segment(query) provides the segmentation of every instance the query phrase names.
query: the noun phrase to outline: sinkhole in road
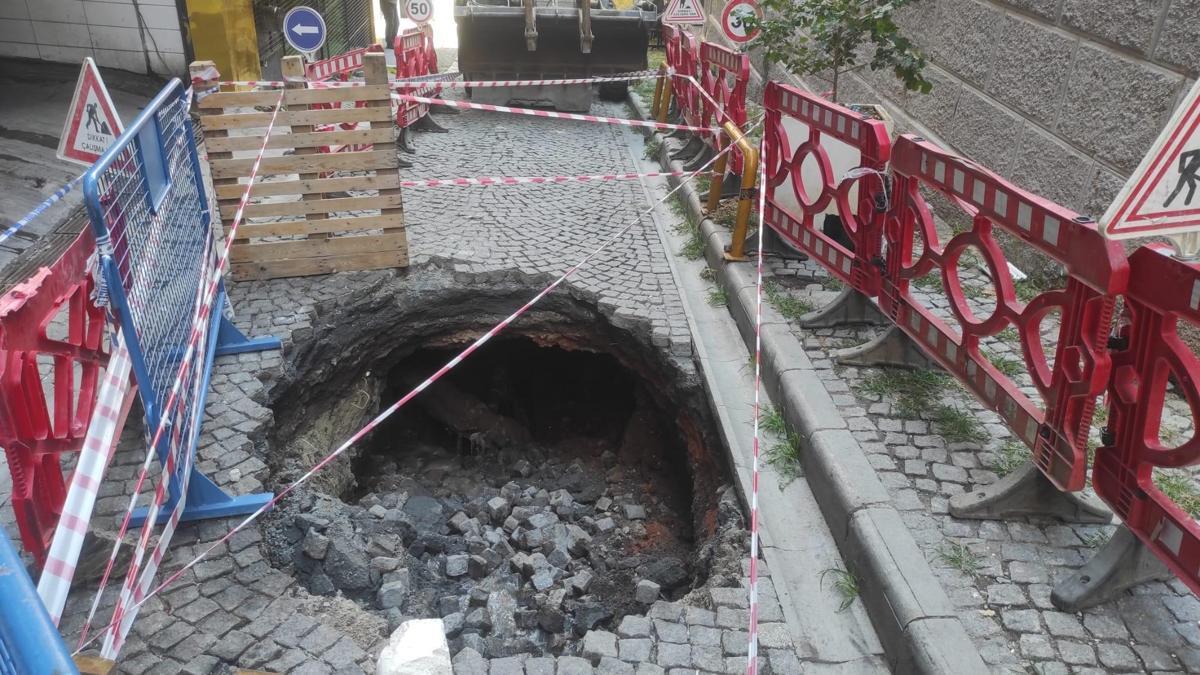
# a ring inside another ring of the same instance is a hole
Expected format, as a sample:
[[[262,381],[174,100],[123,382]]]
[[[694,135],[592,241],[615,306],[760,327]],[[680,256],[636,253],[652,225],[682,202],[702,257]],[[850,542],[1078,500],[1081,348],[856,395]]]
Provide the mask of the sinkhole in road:
[[[712,586],[737,585],[747,536],[701,387],[690,364],[653,345],[637,327],[619,328],[584,301],[557,293],[385,421],[354,449],[273,513],[267,526],[274,565],[289,569],[314,596],[345,596],[393,628],[408,618],[443,618],[452,653],[468,645],[491,659],[520,653],[577,654],[588,629],[615,629],[624,616],[643,614],[654,601],[679,599]],[[328,318],[344,327],[297,343],[295,379],[276,400],[272,468],[280,484],[293,479],[306,465],[421,382],[527,295],[499,293],[485,303],[461,290],[429,300],[338,307]],[[372,329],[378,322],[398,328],[390,341]]]

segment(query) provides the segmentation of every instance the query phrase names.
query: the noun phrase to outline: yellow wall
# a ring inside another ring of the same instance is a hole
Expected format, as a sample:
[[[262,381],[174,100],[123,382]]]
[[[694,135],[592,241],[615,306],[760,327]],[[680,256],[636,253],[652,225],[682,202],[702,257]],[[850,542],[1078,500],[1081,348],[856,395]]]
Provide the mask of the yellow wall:
[[[224,80],[255,80],[260,78],[260,65],[255,24],[251,0],[187,0],[191,37],[196,60],[213,60]]]

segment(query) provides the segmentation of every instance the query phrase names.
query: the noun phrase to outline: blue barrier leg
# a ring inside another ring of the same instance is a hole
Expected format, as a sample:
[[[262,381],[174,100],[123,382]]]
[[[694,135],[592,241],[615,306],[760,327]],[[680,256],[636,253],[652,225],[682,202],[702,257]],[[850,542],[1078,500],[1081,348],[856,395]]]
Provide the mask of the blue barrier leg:
[[[216,356],[219,356],[281,348],[281,341],[277,338],[272,336],[256,338],[248,338],[218,309],[224,306],[225,298],[225,291],[222,283],[215,300],[214,307],[217,311]]]
[[[78,675],[78,671],[23,565],[4,532],[0,530],[0,615],[0,673],[14,673],[35,675],[50,674],[71,674]]]
[[[273,493],[261,493],[236,497],[228,495],[209,478],[194,468],[188,478],[188,493],[181,521],[187,521],[249,514],[259,509],[273,498]],[[224,326],[237,331],[220,316],[212,319],[205,357],[199,409],[204,410],[208,392],[213,362],[220,349],[220,336]],[[170,479],[169,495],[155,522],[164,523],[177,503],[180,492],[182,465]],[[195,453],[202,422],[202,418],[193,424],[190,437],[185,440],[188,452]],[[142,507],[134,511],[131,522],[136,526],[144,524],[150,509]],[[165,464],[166,456],[169,451],[169,440],[164,433],[158,452],[160,465]],[[223,286],[214,300],[214,307],[221,307],[225,298]],[[241,333],[237,332],[243,341],[250,342]],[[237,351],[252,351],[249,349],[241,349]]]

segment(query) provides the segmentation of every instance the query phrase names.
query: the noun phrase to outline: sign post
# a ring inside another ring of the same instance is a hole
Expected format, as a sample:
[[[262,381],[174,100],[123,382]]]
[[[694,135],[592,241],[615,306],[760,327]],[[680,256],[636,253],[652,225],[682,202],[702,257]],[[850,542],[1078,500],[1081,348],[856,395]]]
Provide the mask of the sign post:
[[[56,155],[61,159],[87,165],[93,164],[122,132],[123,126],[92,57],[85,57],[60,140]]]
[[[296,50],[307,55],[311,55],[322,47],[326,39],[327,33],[326,23],[318,12],[306,6],[297,6],[290,10],[285,16],[283,24],[285,39]]]
[[[762,13],[755,0],[731,0],[726,6],[722,15],[721,26],[726,37],[734,43],[745,44],[756,38],[761,30],[756,28],[750,33],[745,21],[747,17],[756,16],[761,19]]]
[[[433,0],[404,0],[402,5],[404,16],[415,23],[422,25],[429,23],[431,21],[433,12]]]
[[[667,23],[689,25],[705,25],[705,19],[699,4],[699,0],[671,0],[662,17],[662,22]]]
[[[1190,259],[1200,256],[1200,81],[1191,90],[1101,220],[1101,234],[1110,239],[1125,239],[1167,235],[1174,242],[1178,257]]]

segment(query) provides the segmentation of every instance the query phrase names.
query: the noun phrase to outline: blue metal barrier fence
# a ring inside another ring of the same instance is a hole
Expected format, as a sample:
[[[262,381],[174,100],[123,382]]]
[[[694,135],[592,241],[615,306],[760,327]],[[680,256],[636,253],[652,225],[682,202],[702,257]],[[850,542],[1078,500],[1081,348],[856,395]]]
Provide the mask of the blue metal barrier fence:
[[[217,354],[279,347],[279,340],[270,339],[246,340],[220,311],[225,302],[223,286],[214,300],[210,326],[202,327],[214,338],[190,376],[204,378],[198,389],[185,382],[172,412],[164,410],[192,335],[192,328],[214,255],[215,239],[188,107],[191,99],[178,79],[168,83],[83,178],[84,199],[96,237],[104,288],[127,342],[150,436],[166,416],[168,428],[155,451],[164,467],[173,442],[179,445],[181,453],[195,453],[213,359]],[[182,454],[170,482],[170,496],[157,522],[164,522],[178,500],[183,479],[189,480],[182,521],[251,513],[270,500],[270,493],[231,497],[199,471],[193,469],[187,477],[179,474],[194,463],[182,461]],[[145,509],[135,515],[135,524],[146,519]]]
[[[4,532],[0,529],[0,675],[77,674],[77,670],[59,634],[23,565]]]

